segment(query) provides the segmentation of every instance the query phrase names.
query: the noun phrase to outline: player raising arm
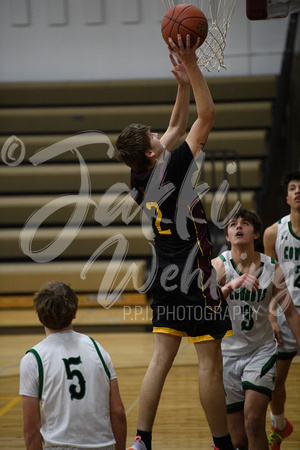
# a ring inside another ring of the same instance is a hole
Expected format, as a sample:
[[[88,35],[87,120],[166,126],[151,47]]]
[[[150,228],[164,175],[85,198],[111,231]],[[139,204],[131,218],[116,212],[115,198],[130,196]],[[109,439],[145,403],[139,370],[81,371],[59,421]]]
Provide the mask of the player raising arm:
[[[148,217],[152,224],[154,235],[156,271],[151,288],[153,317],[154,352],[142,384],[140,396],[137,435],[134,443],[128,450],[151,450],[152,430],[164,382],[178,351],[182,337],[188,336],[190,342],[194,343],[199,363],[199,394],[214,441],[214,450],[233,450],[227,427],[225,399],[222,378],[221,338],[232,334],[230,319],[222,313],[226,310],[226,302],[221,292],[212,281],[211,251],[212,245],[203,206],[193,188],[192,174],[199,170],[194,160],[202,150],[213,124],[215,117],[215,109],[209,89],[197,63],[196,49],[199,45],[199,41],[192,47],[188,36],[185,47],[179,35],[177,47],[174,42],[170,41],[171,60],[174,66],[175,59],[189,79],[193,90],[197,111],[197,117],[183,143],[173,150],[172,146],[177,132],[171,134],[170,129],[180,130],[182,126],[176,127],[176,123],[186,124],[188,116],[187,97],[181,96],[181,85],[171,120],[173,124],[161,138],[150,130],[149,126],[138,124],[130,125],[123,130],[117,141],[117,151],[121,160],[131,167],[131,177],[132,195]],[[186,275],[186,264],[195,276],[190,281]],[[182,103],[184,107],[176,108]]]

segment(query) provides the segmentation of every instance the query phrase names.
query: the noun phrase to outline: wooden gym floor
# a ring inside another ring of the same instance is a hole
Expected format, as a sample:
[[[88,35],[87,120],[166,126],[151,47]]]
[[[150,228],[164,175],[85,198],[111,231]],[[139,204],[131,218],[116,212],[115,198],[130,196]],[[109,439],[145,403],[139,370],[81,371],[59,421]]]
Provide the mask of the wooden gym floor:
[[[212,441],[209,430],[201,407],[198,398],[198,373],[196,361],[196,356],[193,345],[188,343],[187,339],[183,339],[178,355],[166,381],[158,411],[153,432],[153,449],[168,450],[186,449],[197,450],[210,450]],[[87,333],[100,342],[110,354],[118,377],[122,398],[126,409],[128,425],[128,432],[127,445],[131,444],[135,435],[137,419],[139,398],[139,389],[153,350],[153,337],[151,332],[122,332],[105,332],[99,333],[91,332]],[[21,399],[18,394],[19,376],[19,363],[26,350],[44,338],[44,333],[36,332],[32,334],[1,334],[0,339],[0,446],[2,450],[15,449],[25,449],[22,433]],[[294,432],[282,445],[282,450],[300,450],[300,357],[296,357],[292,365],[287,385],[287,391],[288,399],[285,413],[294,425]],[[269,429],[269,412],[267,418],[267,429]],[[141,318],[148,323],[148,317]],[[107,313],[103,310],[102,315]]]

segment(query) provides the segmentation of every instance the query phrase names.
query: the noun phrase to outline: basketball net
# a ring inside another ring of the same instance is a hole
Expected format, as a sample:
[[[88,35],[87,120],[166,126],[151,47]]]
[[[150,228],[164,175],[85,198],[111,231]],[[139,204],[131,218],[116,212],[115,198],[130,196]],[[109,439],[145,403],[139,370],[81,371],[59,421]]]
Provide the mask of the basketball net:
[[[206,16],[208,23],[208,34],[205,41],[197,51],[198,60],[198,64],[201,70],[205,69],[209,72],[213,69],[218,71],[222,68],[226,69],[224,62],[224,53],[226,45],[226,37],[232,18],[234,10],[236,4],[236,0],[201,0],[185,1],[179,0],[174,2],[173,0],[161,0],[168,11],[177,4],[193,4],[199,8]]]

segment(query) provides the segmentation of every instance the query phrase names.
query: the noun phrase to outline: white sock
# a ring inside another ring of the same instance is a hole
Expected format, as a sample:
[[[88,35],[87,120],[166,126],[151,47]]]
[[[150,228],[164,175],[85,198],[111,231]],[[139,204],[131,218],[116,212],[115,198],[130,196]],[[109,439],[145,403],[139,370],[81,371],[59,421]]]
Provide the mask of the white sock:
[[[271,412],[270,414],[271,418],[271,423],[273,427],[281,431],[286,427],[286,421],[284,415],[284,411],[283,413],[279,415],[275,415]]]

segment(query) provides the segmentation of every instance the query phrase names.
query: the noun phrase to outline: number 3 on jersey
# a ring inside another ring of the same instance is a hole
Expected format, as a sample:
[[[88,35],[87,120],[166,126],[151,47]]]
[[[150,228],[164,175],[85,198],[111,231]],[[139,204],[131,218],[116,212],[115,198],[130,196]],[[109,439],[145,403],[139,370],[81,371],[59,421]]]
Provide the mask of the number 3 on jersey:
[[[247,304],[243,306],[241,306],[241,311],[243,315],[244,319],[241,323],[241,330],[244,331],[248,331],[252,329],[254,325],[253,312],[252,307]]]
[[[156,210],[156,218],[155,225],[159,234],[164,235],[169,235],[171,234],[171,230],[170,229],[162,230],[161,227],[162,213],[157,203],[155,202],[148,202],[147,201],[146,206],[149,211],[153,206]]]
[[[73,380],[75,376],[76,378],[77,376],[79,386],[80,388],[78,392],[77,389],[77,385],[75,384],[71,384],[69,388],[70,395],[72,401],[74,398],[79,400],[83,398],[85,394],[86,389],[85,386],[86,382],[81,372],[77,369],[71,370],[70,366],[73,365],[77,365],[82,364],[82,362],[80,356],[77,357],[63,358],[67,375],[67,380]]]

